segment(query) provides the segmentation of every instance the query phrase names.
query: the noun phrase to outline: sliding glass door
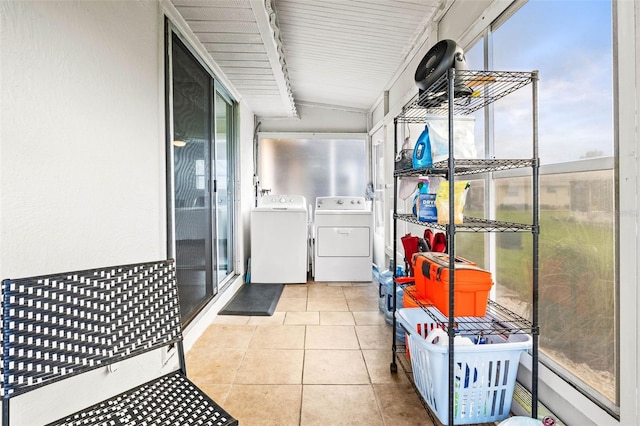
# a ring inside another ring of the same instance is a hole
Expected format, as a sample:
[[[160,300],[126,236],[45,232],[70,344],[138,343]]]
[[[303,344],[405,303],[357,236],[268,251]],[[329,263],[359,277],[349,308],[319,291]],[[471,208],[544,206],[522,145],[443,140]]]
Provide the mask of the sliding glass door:
[[[233,241],[232,237],[233,223],[233,216],[229,214],[233,209],[233,174],[230,166],[234,165],[233,151],[228,148],[233,135],[233,106],[230,100],[222,94],[220,90],[216,90],[215,95],[215,178],[216,186],[215,199],[216,219],[217,251],[217,284],[221,283],[233,272],[233,265],[231,261],[233,252]]]
[[[233,253],[231,249],[233,238],[233,162],[232,154],[233,102],[225,97],[212,76],[182,42],[177,35],[172,33],[170,40],[170,54],[168,58],[168,94],[167,117],[172,129],[168,149],[168,155],[169,210],[169,251],[176,259],[177,278],[183,322],[188,322],[212,298],[218,293],[219,286],[225,279],[233,274]]]

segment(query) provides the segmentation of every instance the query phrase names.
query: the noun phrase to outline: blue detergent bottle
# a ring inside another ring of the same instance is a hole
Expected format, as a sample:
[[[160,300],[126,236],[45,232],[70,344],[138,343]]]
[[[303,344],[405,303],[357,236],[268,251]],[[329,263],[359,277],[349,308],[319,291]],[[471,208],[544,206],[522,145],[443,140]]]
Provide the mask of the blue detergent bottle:
[[[412,162],[413,168],[423,168],[432,166],[432,155],[429,135],[428,126],[425,125],[425,128],[418,138],[418,139],[414,148]]]

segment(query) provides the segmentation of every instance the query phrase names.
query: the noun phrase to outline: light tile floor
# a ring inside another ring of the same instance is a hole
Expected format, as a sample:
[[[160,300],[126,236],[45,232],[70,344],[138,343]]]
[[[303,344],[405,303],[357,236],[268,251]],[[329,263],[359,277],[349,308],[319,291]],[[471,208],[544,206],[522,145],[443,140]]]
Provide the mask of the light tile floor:
[[[275,425],[428,425],[432,422],[401,368],[397,374],[390,374],[391,350],[391,326],[385,323],[383,314],[378,311],[378,288],[371,283],[326,283],[310,282],[305,285],[286,285],[274,315],[270,317],[218,316],[187,354],[187,371],[190,378],[239,421],[242,426]]]

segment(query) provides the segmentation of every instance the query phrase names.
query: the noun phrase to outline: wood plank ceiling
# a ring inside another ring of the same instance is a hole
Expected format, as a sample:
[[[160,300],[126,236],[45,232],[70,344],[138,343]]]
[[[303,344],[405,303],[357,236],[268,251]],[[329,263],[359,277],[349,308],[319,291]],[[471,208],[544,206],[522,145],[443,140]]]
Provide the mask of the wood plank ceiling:
[[[450,3],[445,0],[171,0],[193,32],[257,116],[266,118],[298,116],[298,104],[359,111],[368,111],[429,34],[431,23]]]

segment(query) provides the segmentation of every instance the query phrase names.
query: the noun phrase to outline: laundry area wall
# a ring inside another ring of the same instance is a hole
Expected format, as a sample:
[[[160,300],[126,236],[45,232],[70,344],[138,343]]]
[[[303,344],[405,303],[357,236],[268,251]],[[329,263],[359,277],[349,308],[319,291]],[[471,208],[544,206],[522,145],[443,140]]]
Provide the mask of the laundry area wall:
[[[314,204],[317,197],[330,196],[365,196],[369,172],[368,161],[367,134],[288,134],[276,133],[272,134],[258,133],[259,144],[258,167],[260,179],[260,191],[272,194],[296,194],[303,195],[309,204]]]
[[[362,179],[364,181],[360,193],[323,193],[324,191],[309,190],[308,194],[316,194],[320,196],[335,195],[357,195],[364,196],[365,186],[368,181],[368,135],[368,113],[364,111],[339,109],[325,105],[308,105],[303,103],[297,106],[298,118],[292,119],[279,119],[259,118],[257,125],[257,144],[254,149],[257,155],[257,169],[260,189],[272,190],[271,193],[282,193],[289,185],[284,181],[280,188],[273,185],[278,174],[280,180],[309,180],[306,169],[307,165],[302,158],[298,163],[296,169],[279,170],[283,162],[287,162],[287,158],[277,158],[273,152],[273,147],[283,144],[275,144],[273,140],[305,141],[305,144],[313,145],[315,140],[328,146],[328,141],[341,140],[366,141],[364,155],[360,160],[365,169]],[[307,197],[307,202],[312,204],[315,200]],[[268,145],[264,146],[263,139],[269,139]],[[293,186],[302,184],[290,182]]]

